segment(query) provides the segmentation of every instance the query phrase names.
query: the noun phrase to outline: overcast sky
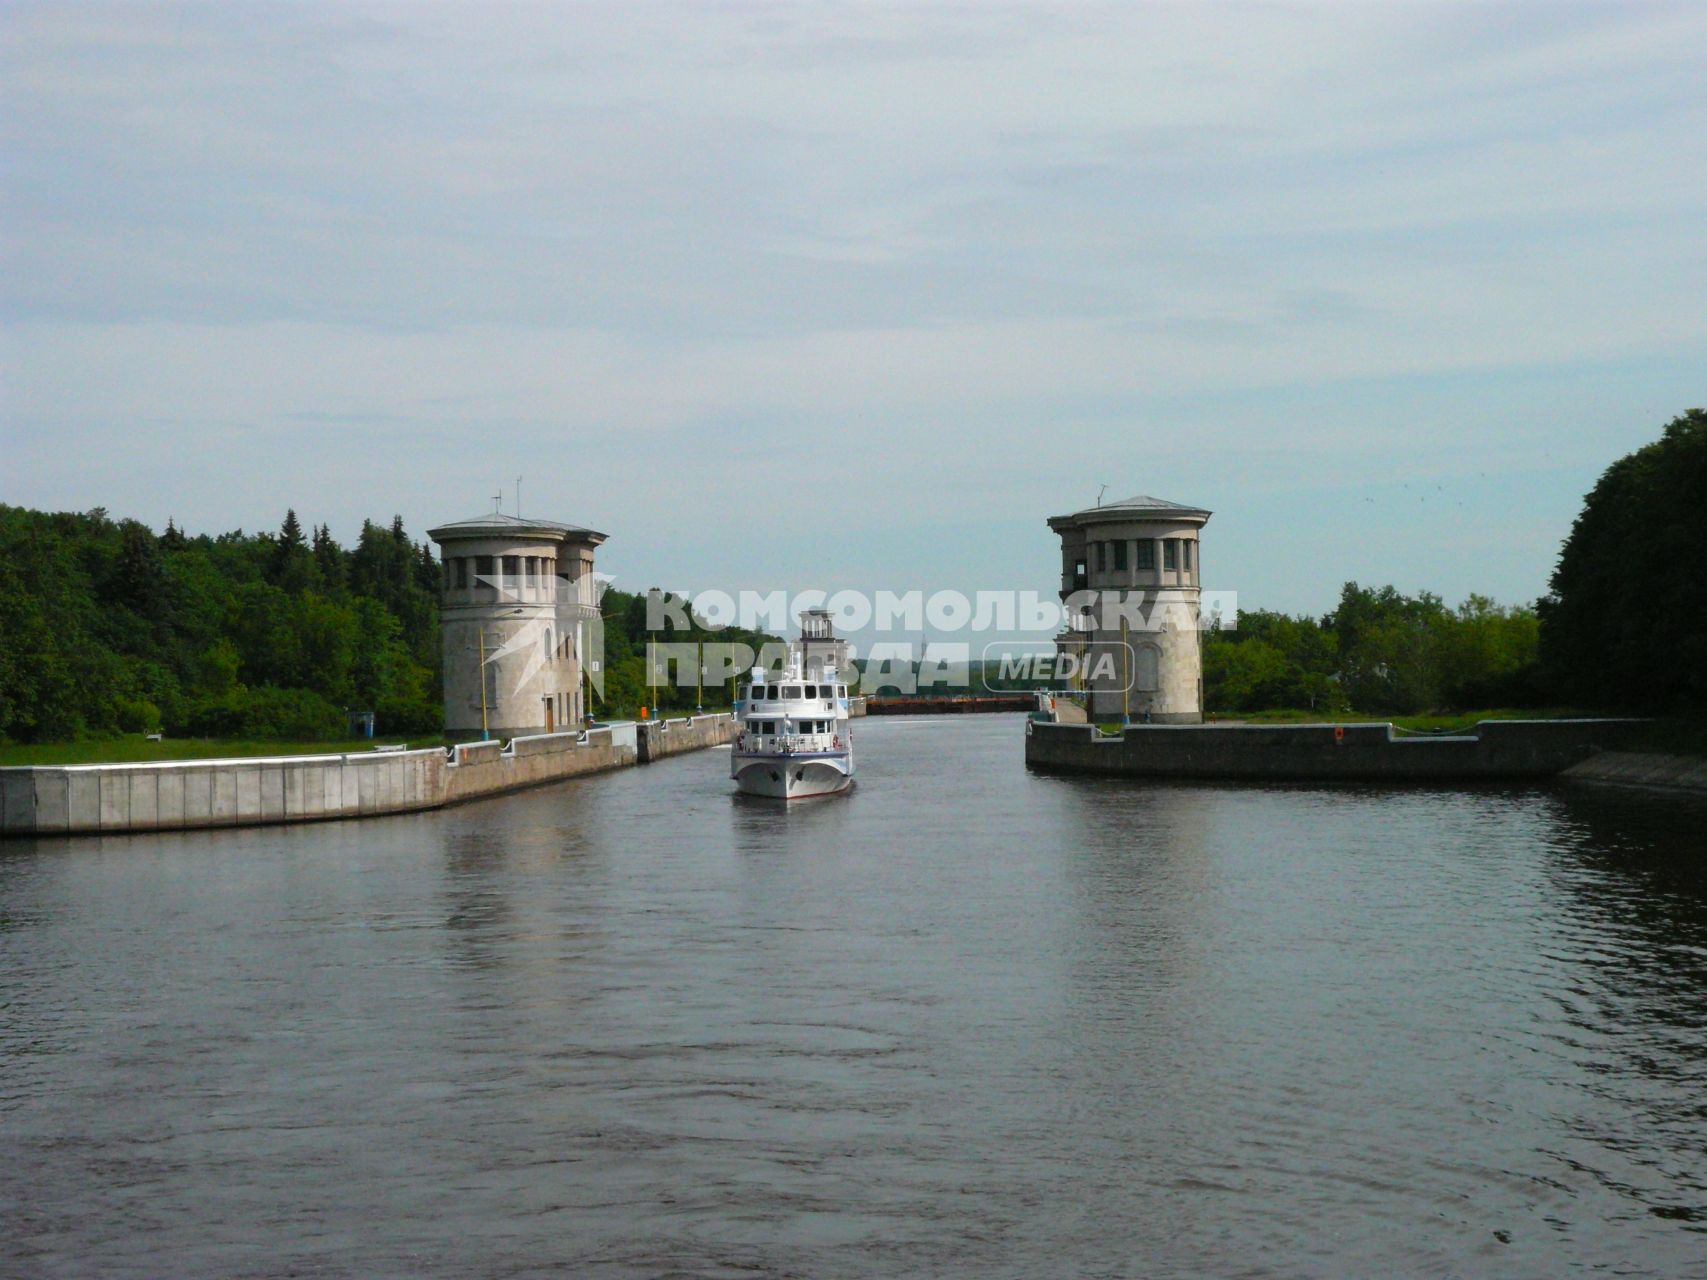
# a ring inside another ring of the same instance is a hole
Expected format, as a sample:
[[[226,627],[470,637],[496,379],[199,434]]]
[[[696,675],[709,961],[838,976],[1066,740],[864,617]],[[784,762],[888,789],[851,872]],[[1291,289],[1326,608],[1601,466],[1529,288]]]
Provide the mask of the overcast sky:
[[[1210,507],[1203,571],[1245,605],[1323,611],[1346,579],[1525,602],[1540,594],[1582,495],[1605,466],[1707,395],[1707,5],[968,5],[6,4],[1,11],[0,501],[54,509],[93,508],[200,531],[275,528],[287,506],[349,539],[364,515],[425,527],[485,510],[523,474],[522,512],[608,531],[602,565],[625,587],[1054,588],[1059,559],[1045,516],[1142,492]]]

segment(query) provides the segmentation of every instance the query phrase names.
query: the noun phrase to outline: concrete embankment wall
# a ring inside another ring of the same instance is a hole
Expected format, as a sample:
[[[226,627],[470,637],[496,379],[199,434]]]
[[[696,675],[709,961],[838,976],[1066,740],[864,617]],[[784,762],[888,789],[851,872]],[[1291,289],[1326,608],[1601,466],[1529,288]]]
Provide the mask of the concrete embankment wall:
[[[1707,758],[1644,752],[1606,751],[1593,756],[1565,770],[1562,776],[1566,780],[1604,785],[1687,792],[1707,797]]]
[[[1157,777],[1258,780],[1409,781],[1542,778],[1555,775],[1619,743],[1637,722],[1601,720],[1483,721],[1469,733],[1441,736],[1402,734],[1387,724],[1133,726],[1117,736],[1104,736],[1094,726],[1028,722],[1025,759],[1034,769]]]
[[[643,763],[731,742],[735,735],[735,722],[731,713],[712,713],[677,719],[641,722],[636,726],[638,737],[638,759]]]
[[[10,836],[100,833],[259,825],[373,816],[429,809],[639,763],[638,739],[633,724],[617,724],[579,733],[562,733],[413,751],[104,765],[0,768],[0,833]]]
[[[583,735],[564,733],[518,737],[503,745],[495,741],[459,745],[451,750],[442,803],[451,804],[639,763],[633,725],[621,724],[590,730]]]

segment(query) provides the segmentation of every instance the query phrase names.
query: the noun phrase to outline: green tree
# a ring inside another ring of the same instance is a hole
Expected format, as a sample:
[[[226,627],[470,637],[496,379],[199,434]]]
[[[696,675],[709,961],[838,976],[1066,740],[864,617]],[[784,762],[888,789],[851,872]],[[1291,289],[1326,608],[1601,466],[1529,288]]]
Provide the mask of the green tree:
[[[298,593],[316,585],[318,577],[316,560],[306,541],[294,509],[287,509],[286,516],[273,546],[268,580],[287,592]]]
[[[1574,701],[1596,707],[1664,712],[1707,708],[1707,410],[1691,409],[1667,424],[1660,439],[1612,463],[1591,490],[1565,542],[1546,597],[1539,606],[1541,660],[1548,679]]]

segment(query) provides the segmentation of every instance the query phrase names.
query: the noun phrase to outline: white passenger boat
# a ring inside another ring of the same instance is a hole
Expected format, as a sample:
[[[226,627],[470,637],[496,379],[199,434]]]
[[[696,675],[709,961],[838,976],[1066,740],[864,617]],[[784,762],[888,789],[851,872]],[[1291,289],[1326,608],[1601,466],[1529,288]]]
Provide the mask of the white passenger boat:
[[[853,783],[854,761],[846,670],[846,644],[833,636],[827,611],[810,611],[802,616],[802,636],[789,647],[788,659],[780,673],[755,668],[739,690],[735,711],[738,733],[731,755],[731,775],[740,793],[786,800],[834,794],[848,789]]]

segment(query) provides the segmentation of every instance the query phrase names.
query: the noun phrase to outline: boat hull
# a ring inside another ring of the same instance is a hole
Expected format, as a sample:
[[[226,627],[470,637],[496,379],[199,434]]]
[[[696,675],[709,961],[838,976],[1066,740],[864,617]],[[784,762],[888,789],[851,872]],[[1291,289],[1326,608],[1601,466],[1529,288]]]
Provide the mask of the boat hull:
[[[790,756],[786,755],[736,755],[731,771],[739,793],[766,798],[792,800],[835,794],[849,788],[853,782],[851,757],[844,753],[839,755]]]

